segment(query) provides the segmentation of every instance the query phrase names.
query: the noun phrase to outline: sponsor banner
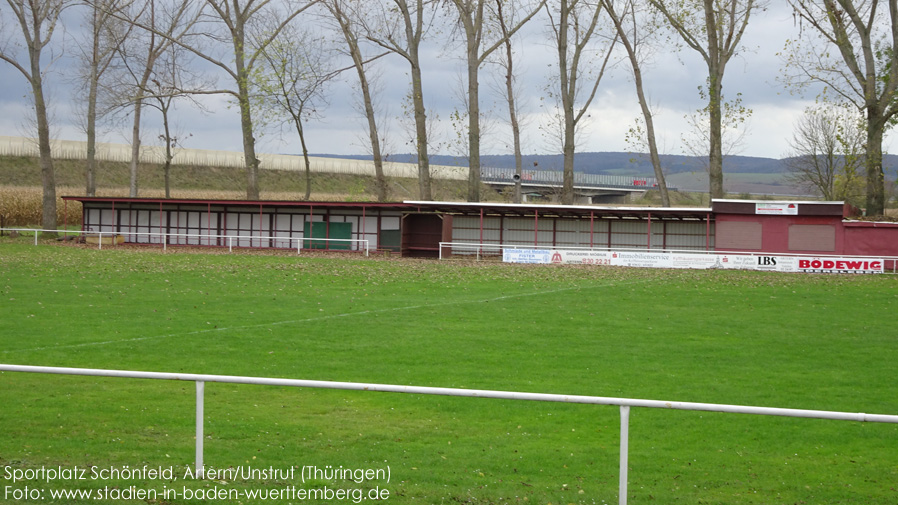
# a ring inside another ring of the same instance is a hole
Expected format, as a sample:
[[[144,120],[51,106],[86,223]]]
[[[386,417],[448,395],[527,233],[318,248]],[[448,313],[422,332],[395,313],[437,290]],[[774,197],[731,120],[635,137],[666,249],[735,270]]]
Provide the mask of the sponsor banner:
[[[503,253],[503,261],[515,263],[540,263],[617,266],[652,268],[696,269],[730,269],[787,272],[824,273],[884,273],[884,261],[876,259],[826,258],[728,254],[671,253],[646,251],[642,252],[622,251],[587,251],[508,249]]]
[[[877,259],[824,258],[806,257],[796,258],[798,271],[812,273],[859,273],[863,274],[872,273],[884,273],[884,261]]]
[[[771,203],[771,202],[760,203],[756,203],[756,214],[771,215],[798,215],[798,203],[780,202]]]
[[[503,262],[516,263],[528,263],[545,264],[550,263],[551,254],[552,252],[548,250],[530,249],[503,249]]]

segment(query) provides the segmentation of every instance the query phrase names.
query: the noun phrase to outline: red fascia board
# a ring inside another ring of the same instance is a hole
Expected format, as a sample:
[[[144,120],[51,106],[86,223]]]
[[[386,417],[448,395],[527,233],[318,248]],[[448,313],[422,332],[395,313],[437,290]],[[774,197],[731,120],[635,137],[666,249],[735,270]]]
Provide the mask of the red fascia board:
[[[246,200],[220,200],[198,199],[175,199],[153,198],[109,197],[62,196],[62,200],[85,202],[145,203],[180,204],[202,204],[244,206],[256,207],[261,206],[327,207],[343,207],[356,208],[363,207],[372,208],[370,207],[405,209],[414,209],[418,207],[399,202],[325,202],[291,201],[261,200],[254,201]]]

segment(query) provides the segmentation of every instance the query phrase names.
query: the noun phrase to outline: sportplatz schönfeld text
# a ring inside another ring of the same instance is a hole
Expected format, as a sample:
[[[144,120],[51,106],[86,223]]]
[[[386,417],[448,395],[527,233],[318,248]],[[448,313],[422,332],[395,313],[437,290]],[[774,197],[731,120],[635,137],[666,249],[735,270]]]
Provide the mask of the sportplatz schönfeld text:
[[[3,477],[13,483],[23,481],[41,481],[49,482],[59,480],[71,481],[104,480],[162,480],[173,481],[180,477],[184,479],[208,479],[222,481],[251,480],[294,480],[298,477],[304,482],[308,480],[346,480],[360,484],[367,481],[390,481],[390,468],[367,469],[326,466],[321,467],[308,465],[301,468],[297,475],[296,467],[274,468],[256,468],[245,466],[222,468],[207,467],[201,471],[187,467],[182,474],[171,467],[151,467],[146,465],[132,468],[128,466],[116,467],[67,467],[59,466],[22,469],[11,466],[3,466]]]

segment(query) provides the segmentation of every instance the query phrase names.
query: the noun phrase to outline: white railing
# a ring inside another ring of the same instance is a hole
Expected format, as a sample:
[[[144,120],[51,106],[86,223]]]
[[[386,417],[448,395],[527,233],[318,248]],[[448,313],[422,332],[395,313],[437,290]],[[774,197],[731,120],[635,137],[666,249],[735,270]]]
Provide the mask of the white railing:
[[[350,239],[290,237],[255,235],[190,234],[186,233],[152,232],[118,232],[82,230],[48,230],[25,228],[0,228],[0,232],[34,233],[34,245],[38,245],[38,240],[40,233],[52,233],[97,238],[98,249],[102,249],[104,237],[110,242],[106,245],[117,245],[115,240],[116,236],[120,236],[157,238],[156,242],[141,242],[133,241],[127,243],[139,245],[161,245],[165,251],[168,245],[190,247],[224,247],[224,245],[212,244],[212,240],[226,239],[229,252],[232,252],[236,239],[238,248],[255,248],[250,244],[257,240],[261,246],[263,241],[276,242],[287,242],[291,246],[279,249],[295,249],[300,255],[304,244],[316,244],[345,243],[349,244],[350,249],[325,249],[331,251],[342,251],[359,252],[363,250],[366,257],[370,255],[369,239]],[[173,243],[172,238],[198,239],[196,243]],[[240,245],[242,241],[249,241],[249,246]],[[358,244],[358,249],[351,249],[351,244]],[[314,247],[306,247],[307,250],[319,250]],[[296,240],[296,246],[291,245]]]
[[[754,251],[722,251],[702,249],[647,248],[615,247],[556,246],[544,244],[506,244],[467,242],[439,242],[439,258],[444,260],[444,249],[451,255],[455,254],[467,256],[474,256],[478,261],[487,255],[496,256],[502,256],[505,249],[520,249],[562,251],[606,252],[647,253],[744,256],[752,258],[774,257],[804,258],[809,257],[823,259],[830,259],[881,260],[885,264],[891,263],[891,274],[898,274],[898,256],[864,256],[799,253],[764,252]]]
[[[204,397],[205,383],[210,382],[365,391],[467,397],[619,406],[621,419],[619,473],[619,504],[627,505],[629,419],[631,407],[636,407],[808,418],[863,422],[890,423],[898,424],[898,415],[888,415],[718,404],[650,400],[592,396],[551,394],[503,391],[413,386],[272,378],[135,371],[32,366],[0,364],[0,371],[87,376],[166,380],[194,381],[196,385],[196,441],[195,462],[197,475],[203,475],[204,464],[203,453]]]

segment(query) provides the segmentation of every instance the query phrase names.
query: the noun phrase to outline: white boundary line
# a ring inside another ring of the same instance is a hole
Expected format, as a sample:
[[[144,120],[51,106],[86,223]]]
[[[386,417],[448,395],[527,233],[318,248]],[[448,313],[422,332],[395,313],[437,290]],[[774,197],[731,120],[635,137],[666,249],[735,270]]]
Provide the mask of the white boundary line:
[[[647,278],[630,281],[622,281],[611,284],[603,284],[584,287],[580,286],[543,291],[517,294],[477,300],[466,300],[387,308],[318,316],[302,319],[278,321],[231,327],[201,329],[185,332],[117,340],[112,340],[53,346],[45,346],[23,349],[1,350],[3,356],[15,353],[40,351],[60,349],[69,349],[162,339],[176,337],[182,337],[224,331],[234,331],[302,323],[308,323],[350,317],[441,307],[478,303],[486,303],[505,300],[532,296],[545,295],[580,289],[587,289],[604,288],[615,285],[622,284],[627,285],[648,282]]]

